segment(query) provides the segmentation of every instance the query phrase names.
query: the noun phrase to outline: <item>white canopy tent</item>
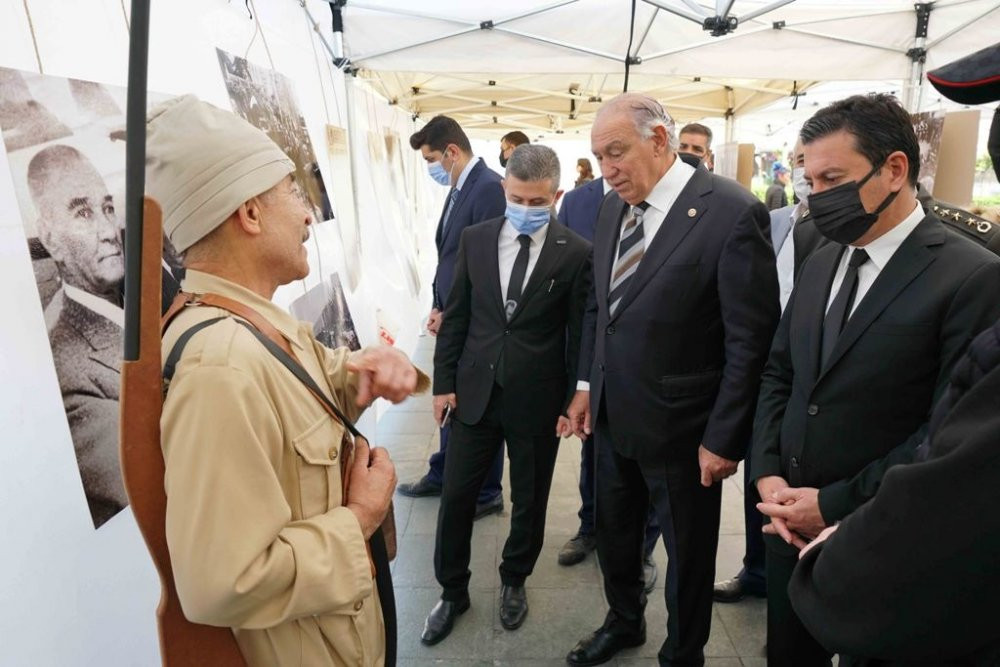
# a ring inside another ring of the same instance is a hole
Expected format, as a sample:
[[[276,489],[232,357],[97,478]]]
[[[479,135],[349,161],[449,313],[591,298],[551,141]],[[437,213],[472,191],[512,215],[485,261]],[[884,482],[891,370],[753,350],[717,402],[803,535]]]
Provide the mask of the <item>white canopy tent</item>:
[[[600,101],[623,90],[627,55],[630,90],[647,92],[661,100],[679,120],[742,115],[787,96],[794,97],[822,80],[899,80],[905,104],[912,110],[920,110],[923,73],[995,42],[1000,31],[1000,0],[940,0],[915,4],[907,0],[716,0],[715,4],[701,0],[507,0],[500,13],[492,5],[444,0],[426,0],[418,5],[406,0],[327,0],[343,16],[343,33],[335,32],[333,50],[344,57],[342,64],[367,80],[390,101],[422,117],[446,112],[471,129],[506,131],[513,128],[557,132],[589,126]]]

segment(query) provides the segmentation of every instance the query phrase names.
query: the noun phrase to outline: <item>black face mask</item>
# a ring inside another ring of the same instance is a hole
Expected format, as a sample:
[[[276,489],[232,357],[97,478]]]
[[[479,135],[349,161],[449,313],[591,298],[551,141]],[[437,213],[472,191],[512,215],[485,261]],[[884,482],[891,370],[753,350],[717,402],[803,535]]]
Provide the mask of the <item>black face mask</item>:
[[[875,166],[861,181],[850,181],[819,193],[812,193],[809,197],[809,211],[820,233],[837,244],[847,245],[861,238],[876,222],[881,212],[889,206],[898,194],[898,191],[890,193],[872,213],[866,211],[860,197],[860,189],[883,165]]]
[[[508,158],[504,156],[504,153],[502,149],[501,151],[499,159],[499,160],[501,167],[506,168],[508,160]]]
[[[687,164],[697,169],[698,167],[702,165],[702,158],[695,154],[691,153],[681,152],[676,153],[680,159]]]

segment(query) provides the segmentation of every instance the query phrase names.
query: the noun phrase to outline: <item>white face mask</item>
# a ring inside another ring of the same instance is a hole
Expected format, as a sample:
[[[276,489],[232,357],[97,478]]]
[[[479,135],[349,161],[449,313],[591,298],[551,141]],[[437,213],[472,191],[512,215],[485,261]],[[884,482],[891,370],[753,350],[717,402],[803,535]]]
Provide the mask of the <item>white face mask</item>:
[[[794,167],[792,171],[792,178],[793,190],[795,194],[804,206],[808,207],[808,197],[810,193],[810,186],[804,179],[804,167]]]

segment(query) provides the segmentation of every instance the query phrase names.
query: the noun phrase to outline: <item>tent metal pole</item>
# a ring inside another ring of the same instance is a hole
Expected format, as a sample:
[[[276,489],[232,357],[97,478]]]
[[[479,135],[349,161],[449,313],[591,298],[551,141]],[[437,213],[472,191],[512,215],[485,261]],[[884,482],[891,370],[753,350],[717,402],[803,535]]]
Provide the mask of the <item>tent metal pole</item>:
[[[727,18],[731,10],[735,0],[716,0],[716,15],[724,19]]]
[[[929,49],[933,47],[967,27],[980,20],[989,14],[1000,8],[1000,2],[997,2],[990,8],[941,35],[926,44],[925,48]]]
[[[643,0],[645,3],[653,6],[675,15],[693,22],[699,25],[703,25],[705,17],[682,9],[664,4],[655,0]]]
[[[806,30],[795,27],[786,27],[781,30],[788,32],[794,32],[832,41],[844,43],[852,45],[884,50],[899,54],[906,54],[904,50],[882,44],[854,39],[830,35],[810,30]]]
[[[635,48],[633,54],[637,55],[641,50],[657,17],[660,8],[654,8],[654,12],[649,21],[638,44]]]
[[[725,114],[726,124],[725,135],[726,133],[726,143],[732,143],[734,140],[735,126],[735,93],[733,89],[727,86],[726,88],[727,102],[727,110]]]
[[[703,7],[702,7],[693,0],[682,0],[696,15],[700,15],[704,18],[709,18]]]
[[[747,21],[752,20],[758,17],[775,10],[796,0],[778,0],[771,4],[760,8],[751,12],[740,18],[741,21]]]
[[[524,38],[559,47],[564,48],[615,61],[620,63],[622,60],[622,56],[596,50],[562,41],[540,36],[510,28],[503,28],[495,27],[494,30],[518,36]]]
[[[740,33],[731,33],[721,37],[709,39],[700,42],[666,50],[648,55],[643,56],[643,63],[655,59],[700,48],[706,46],[719,44],[738,37],[745,37],[760,32],[774,30],[769,24],[753,30]]]
[[[929,19],[933,6],[933,2],[926,2],[914,4],[916,26],[913,47],[905,53],[911,60],[909,75],[904,92],[903,104],[906,109],[912,113],[919,112],[922,102],[924,65],[926,61],[927,48],[926,50]]]

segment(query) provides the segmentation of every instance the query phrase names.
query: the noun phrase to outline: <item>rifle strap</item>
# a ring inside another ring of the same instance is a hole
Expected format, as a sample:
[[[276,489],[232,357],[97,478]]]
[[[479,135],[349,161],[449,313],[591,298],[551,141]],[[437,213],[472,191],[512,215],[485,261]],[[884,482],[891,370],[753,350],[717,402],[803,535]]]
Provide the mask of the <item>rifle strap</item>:
[[[368,444],[368,440],[319,387],[298,360],[288,341],[270,322],[249,306],[217,294],[195,294],[180,292],[161,320],[161,334],[184,307],[210,306],[226,310],[239,318],[238,322],[245,327],[294,375],[319,402],[331,417],[342,424],[355,439],[361,438]],[[386,667],[396,664],[397,627],[394,591],[389,564],[390,558],[382,528],[373,533],[367,544],[368,554],[380,601],[386,633]],[[184,348],[193,334],[228,317],[223,316],[198,323],[181,334],[168,355],[163,372],[165,392],[171,381]],[[350,470],[353,466],[354,443],[345,437],[342,444],[342,479],[343,497],[346,502],[350,478]],[[391,506],[389,521],[392,521]]]

